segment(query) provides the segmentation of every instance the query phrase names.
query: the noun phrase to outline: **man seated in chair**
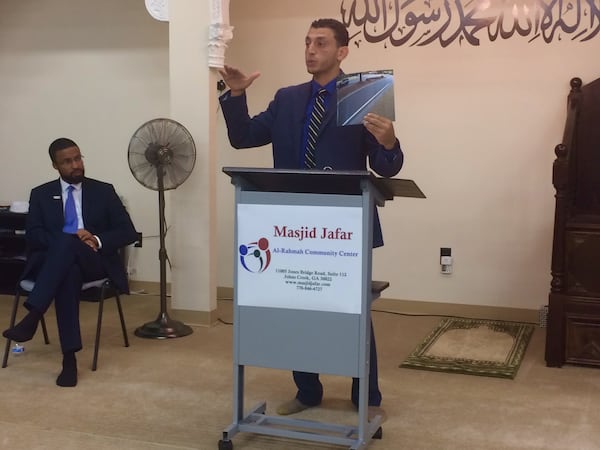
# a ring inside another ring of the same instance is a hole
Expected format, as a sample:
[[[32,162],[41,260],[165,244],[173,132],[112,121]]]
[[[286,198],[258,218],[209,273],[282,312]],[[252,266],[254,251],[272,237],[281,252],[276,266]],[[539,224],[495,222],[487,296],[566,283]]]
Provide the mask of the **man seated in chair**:
[[[35,280],[35,285],[24,305],[28,312],[24,318],[12,328],[5,330],[3,336],[17,342],[24,342],[32,339],[43,315],[54,300],[63,359],[62,370],[56,381],[59,386],[75,386],[77,382],[77,367],[75,353],[82,348],[79,318],[79,297],[83,283],[109,277],[121,293],[129,293],[126,274],[118,252],[120,248],[134,242],[138,237],[129,215],[111,184],[85,177],[83,158],[76,143],[66,138],[59,138],[50,144],[49,153],[54,168],[59,172],[60,178],[38,186],[31,191],[29,213],[27,217],[26,234],[28,250],[28,260],[22,278]]]

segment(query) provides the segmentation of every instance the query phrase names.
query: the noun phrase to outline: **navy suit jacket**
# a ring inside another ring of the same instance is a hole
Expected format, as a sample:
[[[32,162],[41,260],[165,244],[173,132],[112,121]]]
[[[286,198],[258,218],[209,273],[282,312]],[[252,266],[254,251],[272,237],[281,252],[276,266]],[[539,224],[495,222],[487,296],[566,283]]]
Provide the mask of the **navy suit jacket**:
[[[283,88],[277,91],[267,110],[251,118],[248,113],[246,94],[234,97],[228,92],[221,96],[220,101],[226,123],[231,144],[235,149],[261,146],[272,143],[274,168],[301,169],[300,162],[304,153],[302,146],[302,136],[306,115],[306,109],[312,93],[311,81],[299,85]],[[330,168],[334,170],[367,170],[367,160],[371,169],[382,177],[392,177],[398,173],[403,163],[403,154],[397,141],[393,150],[387,151],[363,125],[355,125],[339,127],[336,124],[336,109],[337,99],[335,96],[329,100],[329,106],[320,128],[316,144],[316,169]],[[375,210],[373,247],[383,246],[383,241],[379,221]]]
[[[118,250],[123,247],[134,242],[137,238],[137,233],[127,212],[111,184],[88,178],[84,178],[82,185],[82,213],[85,229],[98,236],[103,246],[98,253],[108,276],[122,293],[129,293],[127,278]],[[28,261],[24,276],[34,273],[39,267],[52,240],[61,234],[64,223],[64,216],[61,185],[58,179],[32,189],[26,227],[26,237],[28,249]]]

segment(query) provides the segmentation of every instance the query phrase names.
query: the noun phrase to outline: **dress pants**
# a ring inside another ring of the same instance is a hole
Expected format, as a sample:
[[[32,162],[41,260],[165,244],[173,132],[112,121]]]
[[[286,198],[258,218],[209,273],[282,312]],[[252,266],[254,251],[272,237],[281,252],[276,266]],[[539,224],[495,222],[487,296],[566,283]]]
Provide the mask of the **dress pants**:
[[[79,300],[83,282],[96,280],[106,276],[101,257],[99,253],[95,252],[75,235],[67,234],[62,234],[59,238],[53,241],[42,257],[43,261],[38,271],[34,273],[35,281],[35,286],[25,303],[26,308],[44,314],[54,299],[59,336],[63,353],[70,351],[79,351],[82,347],[79,319]]]
[[[293,377],[298,389],[296,397],[302,404],[309,406],[316,406],[320,404],[323,396],[323,388],[319,378],[319,374],[315,373],[293,371]],[[377,357],[375,340],[372,323],[371,322],[370,353],[370,368],[368,378],[368,406],[381,406],[382,396],[378,384],[378,380]],[[351,397],[352,403],[358,407],[359,391],[359,378],[353,378],[352,382]]]

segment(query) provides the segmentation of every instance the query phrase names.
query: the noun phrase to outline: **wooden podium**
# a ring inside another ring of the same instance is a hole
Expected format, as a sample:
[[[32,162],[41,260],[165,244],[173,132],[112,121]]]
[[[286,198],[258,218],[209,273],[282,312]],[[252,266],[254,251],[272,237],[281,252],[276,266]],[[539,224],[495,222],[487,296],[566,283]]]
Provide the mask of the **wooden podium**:
[[[240,431],[347,446],[351,449],[365,449],[372,438],[381,436],[381,416],[367,422],[371,313],[371,303],[389,283],[371,281],[374,208],[397,196],[425,198],[423,194],[412,180],[378,178],[368,171],[341,171],[223,168],[235,187],[233,346],[234,369],[233,422],[224,431],[218,450],[232,450],[231,438]],[[349,426],[266,415],[266,402],[261,402],[244,415],[244,366],[252,366],[338,375],[359,378],[358,426]]]

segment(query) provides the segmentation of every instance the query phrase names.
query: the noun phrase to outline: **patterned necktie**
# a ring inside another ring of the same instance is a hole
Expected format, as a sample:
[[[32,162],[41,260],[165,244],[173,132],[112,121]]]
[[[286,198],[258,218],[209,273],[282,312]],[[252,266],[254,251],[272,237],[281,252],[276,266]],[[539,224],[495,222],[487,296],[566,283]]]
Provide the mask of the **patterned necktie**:
[[[67,198],[65,204],[65,210],[64,212],[65,220],[63,228],[63,232],[71,234],[76,234],[78,227],[78,221],[74,198],[73,195],[74,186],[69,185],[67,189],[68,191]]]
[[[308,169],[313,169],[316,165],[316,159],[315,150],[318,133],[321,125],[325,110],[325,96],[327,93],[327,89],[320,89],[317,94],[312,112],[310,118],[308,130],[307,142],[305,152],[305,167]]]

